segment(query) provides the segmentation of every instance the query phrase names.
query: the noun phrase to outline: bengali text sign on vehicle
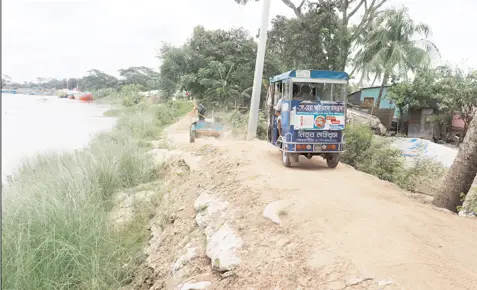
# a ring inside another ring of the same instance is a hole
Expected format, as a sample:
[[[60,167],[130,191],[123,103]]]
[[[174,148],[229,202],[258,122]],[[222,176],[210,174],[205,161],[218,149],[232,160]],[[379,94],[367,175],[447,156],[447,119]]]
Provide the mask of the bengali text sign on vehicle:
[[[300,104],[295,107],[295,113],[293,122],[296,129],[306,129],[329,130],[343,130],[345,126],[345,114],[343,105],[330,105],[308,104]]]

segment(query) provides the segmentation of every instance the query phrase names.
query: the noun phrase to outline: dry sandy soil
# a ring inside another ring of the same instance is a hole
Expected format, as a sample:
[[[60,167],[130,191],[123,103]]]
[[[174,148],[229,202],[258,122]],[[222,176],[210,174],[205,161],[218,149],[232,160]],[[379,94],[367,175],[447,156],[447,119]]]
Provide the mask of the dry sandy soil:
[[[208,139],[200,139],[189,145],[188,134],[189,119],[185,118],[166,131],[169,138],[180,150],[198,156],[200,169],[184,174],[169,175],[170,194],[168,204],[174,213],[172,222],[163,229],[159,243],[151,243],[149,263],[154,272],[142,289],[173,289],[185,281],[212,281],[210,289],[477,289],[477,220],[458,216],[418,202],[396,186],[342,164],[335,169],[329,169],[321,158],[308,159],[300,157],[300,164],[288,169],[282,165],[280,152],[265,142],[257,141],[252,142]],[[233,210],[232,227],[244,242],[239,253],[241,264],[225,277],[212,269],[203,249],[204,239],[203,233],[195,223],[194,199],[205,190],[228,203]],[[199,254],[182,273],[171,275],[171,267],[186,243],[199,243]],[[263,217],[264,208],[270,203],[281,199],[288,205],[280,211],[281,224],[276,224]]]

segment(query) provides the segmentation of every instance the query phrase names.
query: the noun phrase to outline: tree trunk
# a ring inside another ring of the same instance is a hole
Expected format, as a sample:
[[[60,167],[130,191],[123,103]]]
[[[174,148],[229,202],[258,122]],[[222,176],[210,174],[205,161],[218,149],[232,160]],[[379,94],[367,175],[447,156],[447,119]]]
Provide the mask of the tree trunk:
[[[382,82],[378,96],[378,97],[375,103],[375,108],[378,109],[380,108],[380,105],[384,89],[385,86],[388,80],[388,74],[386,73],[385,72],[383,78]]]
[[[461,206],[461,193],[467,193],[470,189],[477,173],[477,112],[476,112],[472,121],[469,126],[466,136],[450,169],[446,175],[441,188],[433,200],[433,204],[436,206],[445,208],[455,212],[457,211],[457,206]]]

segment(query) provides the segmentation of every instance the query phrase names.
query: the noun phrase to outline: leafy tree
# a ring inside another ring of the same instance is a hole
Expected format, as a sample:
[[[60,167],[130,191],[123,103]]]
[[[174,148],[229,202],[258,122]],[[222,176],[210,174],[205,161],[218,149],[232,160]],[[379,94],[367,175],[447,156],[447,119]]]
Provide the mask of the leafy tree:
[[[209,103],[214,104],[214,102],[216,106],[231,105],[229,101],[236,100],[240,94],[238,85],[231,83],[231,80],[233,76],[234,68],[234,63],[230,62],[222,63],[216,61],[212,61],[207,68],[203,68],[199,70],[198,74],[201,84],[207,88],[204,95],[204,100]]]
[[[282,60],[283,66],[289,69],[293,68],[298,69],[314,69],[337,70],[341,69],[339,60],[340,54],[339,42],[334,37],[339,34],[340,25],[339,18],[333,10],[333,5],[328,6],[318,6],[309,10],[299,18],[287,18],[283,16],[277,16],[272,21],[272,28],[268,34],[269,41],[267,54],[271,55]]]
[[[92,69],[88,71],[88,75],[82,78],[81,81],[81,87],[84,88],[91,90],[96,90],[108,88],[115,88],[118,84],[118,79],[115,77],[107,74],[97,69]]]
[[[357,66],[362,73],[362,78],[366,80],[370,80],[370,76],[379,77],[382,79],[380,92],[374,107],[379,108],[384,88],[392,77],[400,77],[407,80],[408,73],[429,65],[432,57],[438,53],[437,47],[431,42],[425,39],[413,40],[415,35],[422,35],[426,37],[430,34],[430,28],[426,25],[421,23],[416,25],[410,17],[407,8],[403,8],[398,10],[387,10],[376,19],[376,26],[366,37],[362,39],[361,47],[355,60]]]
[[[255,64],[256,50],[256,44],[254,40],[244,29],[218,30],[206,30],[201,26],[197,26],[188,42],[180,47],[175,47],[165,44],[161,48],[159,57],[162,61],[160,72],[160,88],[166,95],[171,96],[176,90],[183,90],[191,92],[192,96],[210,103],[223,105],[233,103],[235,99],[239,97],[239,102],[247,102],[248,98],[242,98],[240,93],[250,87],[253,82],[253,69]],[[264,70],[266,75],[276,74],[280,72],[280,61],[267,55]]]
[[[458,113],[464,122],[464,133],[461,137],[461,142],[474,115],[475,108],[477,108],[477,72],[473,71],[466,73],[460,69],[448,67],[440,67],[436,69],[420,69],[412,81],[405,81],[394,85],[390,90],[390,99],[394,100],[398,108],[403,112],[405,107],[416,108],[435,108],[437,112],[433,119],[442,125],[449,126],[453,116]]]
[[[464,71],[458,68],[453,69],[449,67],[444,67],[439,69],[439,77],[436,90],[440,101],[440,105],[441,109],[446,111],[447,115],[451,116],[458,113],[464,122],[464,133],[461,137],[462,140],[467,131],[470,124],[474,116],[474,113],[477,107],[477,71],[473,71],[465,73]]]
[[[152,90],[158,88],[159,80],[159,74],[150,68],[143,66],[138,67],[132,67],[125,69],[120,69],[119,72],[121,79],[122,84],[125,85],[137,84],[142,86],[146,90]]]
[[[357,41],[373,28],[373,22],[381,12],[381,8],[387,0],[299,0],[301,1],[282,0],[283,4],[293,10],[297,18],[308,18],[311,11],[328,11],[328,13],[333,13],[333,21],[337,21],[338,29],[336,34],[332,31],[328,31],[336,46],[338,47],[337,52],[338,54],[335,69],[344,71],[348,64],[348,60],[353,47]],[[362,13],[357,25],[352,25],[353,19],[359,15],[358,11]],[[253,0],[234,0],[240,4],[246,4]],[[310,27],[308,33],[313,33],[314,23],[309,23]],[[295,37],[300,37],[299,34]]]

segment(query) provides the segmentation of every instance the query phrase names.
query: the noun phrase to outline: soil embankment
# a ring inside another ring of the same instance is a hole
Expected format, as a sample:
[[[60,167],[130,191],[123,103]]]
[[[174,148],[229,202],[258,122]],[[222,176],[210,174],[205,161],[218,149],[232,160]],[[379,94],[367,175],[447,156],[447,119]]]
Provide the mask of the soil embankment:
[[[186,118],[166,130],[167,137],[178,147],[168,158],[175,161],[167,163],[167,190],[162,207],[151,225],[153,237],[147,250],[149,255],[147,262],[150,272],[141,283],[143,289],[197,289],[207,285],[211,289],[475,289],[477,282],[477,246],[477,223],[475,219],[460,217],[417,202],[396,186],[342,164],[330,170],[320,158],[310,160],[300,159],[300,165],[293,168],[282,167],[280,153],[266,143],[259,141],[249,142],[206,139],[199,139],[193,144],[189,144],[188,133],[189,122]],[[265,208],[274,221],[263,216]]]

